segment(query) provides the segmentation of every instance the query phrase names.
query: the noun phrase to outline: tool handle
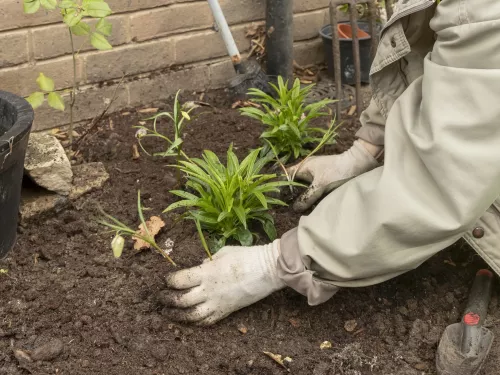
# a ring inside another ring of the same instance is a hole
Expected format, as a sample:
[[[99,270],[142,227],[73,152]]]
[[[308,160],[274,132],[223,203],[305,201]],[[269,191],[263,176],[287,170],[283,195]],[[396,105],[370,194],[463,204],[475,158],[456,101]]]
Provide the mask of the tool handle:
[[[211,9],[213,16],[221,34],[224,42],[228,53],[231,58],[234,67],[237,72],[239,72],[241,63],[241,57],[233,37],[218,0],[208,0],[209,5]]]
[[[471,289],[468,302],[462,320],[463,329],[462,340],[462,344],[461,348],[464,355],[477,355],[480,348],[480,342],[482,331],[482,326],[486,317],[490,300],[493,281],[493,273],[486,269],[480,269],[477,273]]]

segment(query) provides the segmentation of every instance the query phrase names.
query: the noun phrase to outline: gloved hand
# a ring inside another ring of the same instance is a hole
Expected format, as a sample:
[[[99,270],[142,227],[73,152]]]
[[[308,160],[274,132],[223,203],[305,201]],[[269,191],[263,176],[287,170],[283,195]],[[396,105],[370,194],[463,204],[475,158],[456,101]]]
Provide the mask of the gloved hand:
[[[376,146],[361,140],[356,140],[351,148],[343,153],[338,155],[324,156],[313,156],[308,159],[302,164],[298,164],[289,168],[288,172],[291,177],[295,174],[295,179],[302,180],[311,183],[310,187],[298,198],[293,207],[296,212],[302,212],[308,209],[326,193],[330,192],[349,180],[361,174],[376,168],[379,164],[375,158],[384,149],[380,146]]]
[[[265,246],[241,247],[225,247],[215,254],[212,261],[207,259],[199,266],[173,273],[167,277],[167,284],[170,289],[162,291],[159,296],[159,302],[166,306],[164,312],[174,321],[194,323],[198,325],[211,325],[224,318],[233,312],[250,305],[285,287],[285,283],[278,277],[276,268],[279,255],[279,239]]]

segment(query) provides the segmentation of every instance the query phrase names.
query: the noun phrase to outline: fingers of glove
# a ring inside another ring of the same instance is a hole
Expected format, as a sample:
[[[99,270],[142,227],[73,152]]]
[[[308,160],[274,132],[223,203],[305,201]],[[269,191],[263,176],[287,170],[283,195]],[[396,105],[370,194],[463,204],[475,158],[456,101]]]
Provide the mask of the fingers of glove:
[[[158,301],[163,305],[167,307],[179,308],[183,309],[195,306],[206,301],[206,293],[203,292],[202,288],[197,287],[186,291],[164,290],[158,294]]]
[[[210,315],[206,318],[197,322],[196,323],[197,326],[200,326],[205,327],[213,325],[226,317],[231,314],[227,313],[222,315],[215,313]]]
[[[184,323],[195,323],[200,322],[204,320],[212,314],[212,310],[207,307],[203,304],[185,309],[173,308],[163,308],[162,314],[166,316],[170,319],[177,322]]]
[[[309,168],[307,166],[313,158],[312,156],[311,158],[306,161],[303,164],[299,163],[295,165],[288,168],[287,167],[287,172],[290,177],[295,177],[295,179],[299,179],[308,182],[312,182],[314,177],[311,172]]]
[[[320,199],[325,191],[324,186],[320,186],[314,183],[296,200],[293,206],[294,211],[300,213],[305,211],[308,209],[316,202]]]
[[[189,269],[183,270],[170,274],[166,278],[166,283],[169,288],[179,290],[191,288],[198,286],[201,284],[203,269],[200,265]]]

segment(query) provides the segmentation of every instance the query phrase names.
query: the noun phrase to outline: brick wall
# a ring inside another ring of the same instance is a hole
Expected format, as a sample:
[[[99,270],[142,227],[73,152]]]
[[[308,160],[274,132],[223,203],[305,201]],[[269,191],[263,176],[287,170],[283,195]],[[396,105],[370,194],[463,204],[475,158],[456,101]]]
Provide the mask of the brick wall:
[[[234,73],[220,35],[213,30],[213,19],[206,1],[174,0],[108,0],[114,14],[108,18],[113,24],[113,33],[110,41],[114,48],[109,51],[98,51],[83,47],[78,57],[77,72],[80,90],[75,109],[75,121],[89,120],[102,111],[114,93],[118,80],[126,73],[125,83],[121,86],[111,111],[127,107],[145,105],[158,100],[166,99],[178,89],[197,90],[222,87]],[[41,71],[54,79],[58,90],[64,90],[72,85],[72,61],[67,30],[61,22],[57,12],[47,12],[41,9],[36,15],[24,15],[22,9],[22,0],[0,0],[0,89],[25,96],[37,89],[35,79]],[[323,58],[318,29],[328,21],[328,0],[294,0],[294,42],[295,60],[301,64],[320,62]],[[222,8],[231,27],[237,44],[242,54],[250,48],[250,41],[245,36],[245,28],[253,23],[264,19],[265,0],[220,0]],[[42,130],[66,124],[69,118],[68,114],[52,110],[45,105],[36,111],[35,130]],[[81,45],[77,38],[76,45]]]

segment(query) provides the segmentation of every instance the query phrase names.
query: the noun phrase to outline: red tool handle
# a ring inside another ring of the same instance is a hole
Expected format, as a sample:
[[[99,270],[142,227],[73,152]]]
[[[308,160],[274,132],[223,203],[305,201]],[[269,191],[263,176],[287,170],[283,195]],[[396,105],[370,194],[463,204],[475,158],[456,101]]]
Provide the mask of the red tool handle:
[[[491,294],[492,287],[494,276],[492,272],[486,269],[480,269],[477,273],[469,295],[469,298],[465,312],[462,319],[463,330],[461,351],[465,355],[477,355],[480,348],[481,330],[482,326],[487,315]]]

